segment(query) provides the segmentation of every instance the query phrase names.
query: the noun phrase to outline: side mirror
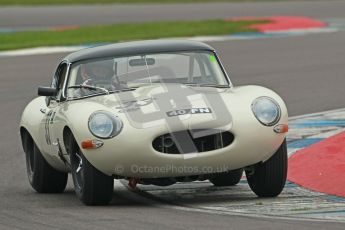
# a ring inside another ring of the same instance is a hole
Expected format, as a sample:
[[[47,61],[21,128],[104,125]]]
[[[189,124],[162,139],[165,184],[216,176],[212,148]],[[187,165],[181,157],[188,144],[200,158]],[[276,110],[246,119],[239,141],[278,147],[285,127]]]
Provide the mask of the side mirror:
[[[40,86],[39,88],[38,86],[38,95],[41,96],[45,96],[49,97],[56,96],[57,90],[54,88],[48,87],[44,87]]]

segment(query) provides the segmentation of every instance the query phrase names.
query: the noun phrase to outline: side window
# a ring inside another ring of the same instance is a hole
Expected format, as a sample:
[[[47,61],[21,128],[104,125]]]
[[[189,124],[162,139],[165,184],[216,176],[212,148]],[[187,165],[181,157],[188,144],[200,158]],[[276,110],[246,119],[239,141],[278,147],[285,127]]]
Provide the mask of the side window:
[[[57,94],[56,98],[59,99],[61,97],[63,85],[66,77],[67,68],[67,64],[65,63],[62,64],[58,67],[52,82],[52,87],[56,88],[57,90]]]

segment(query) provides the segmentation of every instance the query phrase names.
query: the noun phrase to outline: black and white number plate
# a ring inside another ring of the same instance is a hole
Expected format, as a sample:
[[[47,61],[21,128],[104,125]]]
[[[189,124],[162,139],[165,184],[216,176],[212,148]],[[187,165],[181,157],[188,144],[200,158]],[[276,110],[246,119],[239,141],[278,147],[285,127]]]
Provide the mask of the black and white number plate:
[[[184,109],[169,111],[167,112],[167,116],[170,117],[183,115],[190,114],[199,114],[212,113],[211,109],[209,108],[194,108],[190,109]]]

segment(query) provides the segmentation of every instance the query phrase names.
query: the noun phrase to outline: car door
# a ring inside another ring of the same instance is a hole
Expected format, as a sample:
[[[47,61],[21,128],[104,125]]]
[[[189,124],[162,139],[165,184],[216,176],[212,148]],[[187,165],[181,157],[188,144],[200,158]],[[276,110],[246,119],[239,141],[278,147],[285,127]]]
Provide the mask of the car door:
[[[64,103],[63,93],[65,80],[67,76],[68,67],[68,63],[62,62],[58,67],[56,72],[52,83],[52,87],[56,89],[56,96],[48,98],[49,102],[46,112],[46,122],[45,126],[46,128],[46,132],[45,136],[47,143],[50,147],[52,156],[56,158],[65,162],[65,160],[62,155],[61,148],[61,140],[58,139],[57,128],[58,124],[60,121],[61,116],[58,115],[59,109],[62,103]]]

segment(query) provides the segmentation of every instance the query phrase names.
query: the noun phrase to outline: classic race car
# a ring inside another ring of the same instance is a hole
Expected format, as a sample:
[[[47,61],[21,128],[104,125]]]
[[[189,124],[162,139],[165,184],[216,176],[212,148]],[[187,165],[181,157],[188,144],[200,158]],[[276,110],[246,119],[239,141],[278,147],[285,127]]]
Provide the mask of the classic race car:
[[[287,154],[285,137],[288,130],[288,116],[286,107],[282,99],[271,90],[258,86],[233,86],[227,74],[213,48],[203,43],[185,40],[154,40],[113,44],[86,49],[67,55],[58,66],[50,87],[38,87],[39,97],[30,102],[24,110],[20,125],[20,131],[23,148],[26,154],[27,174],[32,187],[39,193],[56,193],[63,192],[66,186],[68,172],[72,174],[76,194],[82,202],[88,205],[106,205],[112,200],[114,179],[127,179],[130,187],[135,187],[137,183],[165,186],[180,182],[188,182],[198,180],[208,180],[216,186],[229,186],[237,184],[245,171],[250,188],[260,197],[273,197],[280,194],[285,184],[287,173]]]

